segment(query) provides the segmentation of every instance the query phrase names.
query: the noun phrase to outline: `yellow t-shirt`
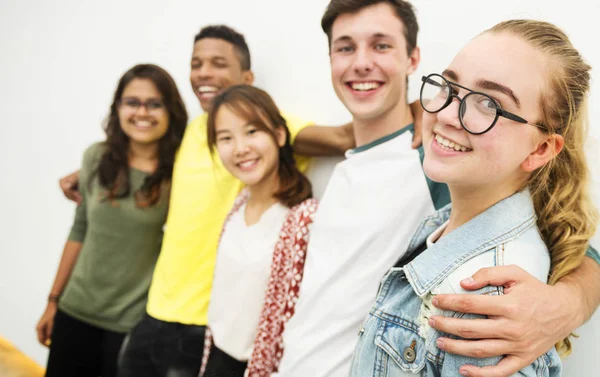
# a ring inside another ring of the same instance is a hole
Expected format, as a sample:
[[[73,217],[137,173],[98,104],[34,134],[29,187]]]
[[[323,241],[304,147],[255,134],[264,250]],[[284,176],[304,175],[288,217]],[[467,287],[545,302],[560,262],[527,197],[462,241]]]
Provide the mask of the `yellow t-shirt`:
[[[161,252],[154,273],[149,293],[147,308],[148,314],[160,320],[185,324],[202,325],[206,324],[218,243],[223,222],[243,184],[227,172],[217,155],[212,157],[208,149],[206,130],[207,115],[203,114],[193,120],[188,124],[174,167],[170,204]],[[285,115],[292,139],[309,123]],[[297,165],[305,172],[309,159],[297,157]]]

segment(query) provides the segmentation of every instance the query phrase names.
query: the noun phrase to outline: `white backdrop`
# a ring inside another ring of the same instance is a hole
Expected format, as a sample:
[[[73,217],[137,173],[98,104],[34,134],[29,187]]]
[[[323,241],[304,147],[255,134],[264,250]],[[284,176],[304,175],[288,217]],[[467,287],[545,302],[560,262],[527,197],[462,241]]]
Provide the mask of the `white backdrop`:
[[[90,2],[79,0],[47,1],[36,0],[0,0],[0,7],[0,118],[2,134],[0,141],[0,233],[0,335],[9,338],[40,363],[44,363],[48,352],[36,342],[34,328],[43,308],[72,218],[74,206],[63,198],[57,183],[59,177],[78,168],[83,150],[92,142],[103,138],[101,124],[117,81],[123,72],[136,63],[149,62],[162,66],[174,76],[192,117],[201,111],[188,83],[189,63],[194,34],[205,24],[226,23],[244,33],[250,46],[257,85],[269,91],[281,108],[322,124],[340,124],[349,120],[350,116],[336,98],[330,83],[326,39],[320,29],[320,18],[328,0],[213,0],[162,1],[152,0]],[[459,48],[479,32],[504,19],[522,17],[544,19],[562,26],[595,70],[591,104],[600,96],[600,51],[598,47],[600,3],[582,0],[562,1],[555,0],[453,1],[415,0],[421,27],[419,42],[422,49],[422,65],[411,81],[410,100],[416,99],[419,76],[445,68]],[[593,370],[600,319],[598,315],[578,332],[583,336],[575,342],[575,352],[566,362],[566,376],[598,376]],[[591,117],[594,140],[590,139],[590,160],[596,170],[600,156],[600,108],[591,106]],[[318,192],[322,191],[334,160],[319,162],[311,174]],[[594,193],[600,203],[600,172],[596,172]]]

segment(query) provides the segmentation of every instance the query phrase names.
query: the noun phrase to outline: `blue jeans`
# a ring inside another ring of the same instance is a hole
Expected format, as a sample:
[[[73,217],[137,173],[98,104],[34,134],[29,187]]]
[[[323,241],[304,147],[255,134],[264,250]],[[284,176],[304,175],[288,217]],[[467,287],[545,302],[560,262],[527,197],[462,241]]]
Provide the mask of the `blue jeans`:
[[[120,361],[118,377],[197,377],[201,366],[204,342],[205,327],[162,321],[146,315],[131,332],[123,347],[122,357]]]

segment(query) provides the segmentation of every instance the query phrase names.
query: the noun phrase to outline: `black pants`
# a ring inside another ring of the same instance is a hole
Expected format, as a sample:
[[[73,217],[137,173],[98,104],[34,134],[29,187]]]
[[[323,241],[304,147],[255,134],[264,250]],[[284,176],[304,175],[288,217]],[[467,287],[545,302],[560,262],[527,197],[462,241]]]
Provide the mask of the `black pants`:
[[[216,347],[213,342],[213,344],[210,351],[209,358],[203,377],[243,377],[247,366],[247,362],[237,360]]]
[[[123,353],[118,375],[120,377],[197,377],[201,366],[204,343],[205,326],[187,325],[162,321],[146,315],[130,334],[123,348]]]
[[[51,342],[46,373],[46,377],[115,377],[119,352],[126,334],[109,331],[87,324],[72,317],[59,310],[56,314],[51,338]]]

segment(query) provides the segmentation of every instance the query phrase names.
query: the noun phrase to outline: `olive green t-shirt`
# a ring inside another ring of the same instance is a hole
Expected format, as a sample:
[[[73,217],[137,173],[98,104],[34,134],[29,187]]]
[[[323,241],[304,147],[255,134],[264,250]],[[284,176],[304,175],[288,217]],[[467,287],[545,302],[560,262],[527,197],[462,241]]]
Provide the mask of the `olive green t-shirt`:
[[[82,195],[82,202],[76,209],[74,222],[68,240],[81,242],[83,245],[70,278],[59,302],[59,309],[81,321],[103,329],[119,332],[128,332],[142,317],[145,312],[148,291],[154,268],[161,246],[164,225],[168,207],[168,193],[161,189],[161,198],[155,206],[143,208],[136,207],[134,194],[141,186],[148,174],[130,167],[129,175],[131,194],[127,197],[112,201],[104,199],[106,189],[100,186],[97,176],[89,183],[90,176],[97,166],[104,149],[104,143],[95,143],[85,151],[79,179],[79,189]]]

